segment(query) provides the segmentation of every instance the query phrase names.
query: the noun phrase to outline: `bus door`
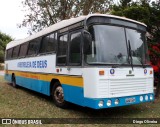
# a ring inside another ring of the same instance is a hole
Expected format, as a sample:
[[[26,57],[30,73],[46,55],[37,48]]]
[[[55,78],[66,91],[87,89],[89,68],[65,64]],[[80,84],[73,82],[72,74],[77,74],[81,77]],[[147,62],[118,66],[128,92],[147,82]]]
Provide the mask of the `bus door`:
[[[71,31],[73,32],[66,33],[59,35],[58,40],[58,44],[57,61],[57,68],[59,68],[60,69],[59,74],[70,75],[75,75],[79,76],[82,75],[81,65],[82,61],[82,34],[81,30],[77,30],[75,31]]]

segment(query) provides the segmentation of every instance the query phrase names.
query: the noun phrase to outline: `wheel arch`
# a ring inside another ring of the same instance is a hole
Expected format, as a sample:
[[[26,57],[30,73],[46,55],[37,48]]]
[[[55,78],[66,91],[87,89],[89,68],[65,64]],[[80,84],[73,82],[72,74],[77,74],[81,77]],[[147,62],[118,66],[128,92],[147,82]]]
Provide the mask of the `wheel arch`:
[[[50,83],[50,94],[51,96],[52,89],[55,83],[58,82],[61,84],[59,80],[55,78],[53,78]]]

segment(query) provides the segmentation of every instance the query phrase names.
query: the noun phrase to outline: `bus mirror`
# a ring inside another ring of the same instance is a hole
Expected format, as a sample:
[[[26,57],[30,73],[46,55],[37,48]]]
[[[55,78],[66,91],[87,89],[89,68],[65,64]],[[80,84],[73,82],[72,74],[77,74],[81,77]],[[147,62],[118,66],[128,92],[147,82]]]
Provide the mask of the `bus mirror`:
[[[84,38],[83,49],[84,54],[88,54],[89,53],[91,48],[90,48],[92,44],[92,39],[91,35],[88,31],[84,31],[83,34]]]

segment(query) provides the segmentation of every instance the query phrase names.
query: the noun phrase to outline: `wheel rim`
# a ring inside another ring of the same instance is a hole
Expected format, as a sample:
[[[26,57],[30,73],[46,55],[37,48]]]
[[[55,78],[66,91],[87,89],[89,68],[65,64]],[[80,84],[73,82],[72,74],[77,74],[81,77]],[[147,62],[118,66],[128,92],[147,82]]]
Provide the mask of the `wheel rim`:
[[[59,86],[55,89],[54,94],[54,96],[55,100],[59,103],[63,103],[64,101],[64,97],[63,90],[61,86]]]

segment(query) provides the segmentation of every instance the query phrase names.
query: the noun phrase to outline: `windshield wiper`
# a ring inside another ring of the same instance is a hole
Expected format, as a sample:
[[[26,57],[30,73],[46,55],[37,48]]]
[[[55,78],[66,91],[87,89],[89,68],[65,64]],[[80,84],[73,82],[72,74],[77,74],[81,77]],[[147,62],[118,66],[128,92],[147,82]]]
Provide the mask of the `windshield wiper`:
[[[128,40],[128,46],[129,44],[128,48],[130,60],[131,65],[132,69],[133,72],[133,62],[131,49],[130,40]]]
[[[141,59],[140,61],[141,58],[139,56],[138,59],[140,62],[143,68],[147,68],[146,67],[143,63]]]

